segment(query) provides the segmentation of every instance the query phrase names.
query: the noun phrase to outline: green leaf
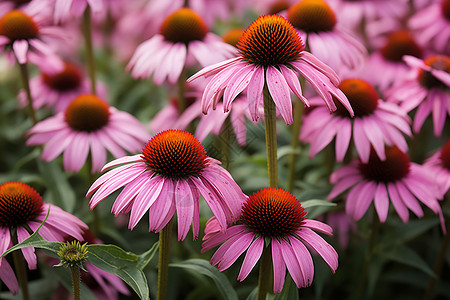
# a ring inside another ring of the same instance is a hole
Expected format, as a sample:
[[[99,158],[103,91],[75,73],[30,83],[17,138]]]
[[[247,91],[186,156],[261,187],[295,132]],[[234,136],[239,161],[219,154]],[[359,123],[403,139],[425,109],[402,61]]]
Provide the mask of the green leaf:
[[[298,289],[292,279],[291,276],[286,276],[286,279],[282,292],[278,294],[276,294],[274,300],[298,300],[299,298],[298,293]]]
[[[220,293],[224,299],[229,300],[239,300],[236,292],[231,285],[228,279],[224,274],[220,272],[207,261],[202,259],[191,259],[178,263],[171,264],[168,266],[189,270],[208,277],[212,279],[216,285]]]
[[[386,258],[418,269],[431,276],[436,277],[434,273],[427,263],[414,251],[410,248],[403,245],[399,245],[386,250],[384,250],[379,252],[379,255]]]
[[[427,231],[439,224],[439,218],[432,218],[430,219],[424,219],[412,220],[405,224],[401,223],[395,224],[395,226],[385,234],[384,238],[379,243],[385,246],[390,245],[402,244],[412,240],[423,234]]]
[[[156,242],[148,251],[142,254],[138,255],[138,259],[137,266],[138,269],[143,270],[150,262],[158,251],[159,249],[159,242]]]
[[[145,275],[140,267],[145,265],[145,261],[139,261],[139,257],[133,253],[127,252],[115,245],[92,244],[87,246],[88,248],[88,261],[104,271],[117,275],[132,288],[141,299],[149,300],[149,291],[147,281]],[[143,256],[148,258],[148,253]]]
[[[306,200],[301,202],[302,207],[306,209],[307,208],[319,206],[323,206],[332,207],[337,205],[337,204],[327,200],[316,199],[312,199],[310,200]]]

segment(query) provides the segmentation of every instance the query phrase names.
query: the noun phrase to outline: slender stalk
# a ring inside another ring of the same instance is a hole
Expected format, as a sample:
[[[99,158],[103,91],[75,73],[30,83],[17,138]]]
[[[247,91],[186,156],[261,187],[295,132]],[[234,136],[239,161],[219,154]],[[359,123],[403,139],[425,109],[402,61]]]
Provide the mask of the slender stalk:
[[[23,256],[22,251],[18,250],[12,252],[14,265],[15,267],[16,274],[22,295],[22,299],[25,300],[29,300],[30,298],[28,287],[27,271],[25,263],[25,260]],[[17,230],[11,231],[11,236],[12,244],[14,245],[18,244],[17,231],[15,231]]]
[[[260,264],[258,284],[257,300],[265,300],[267,294],[271,288],[272,278],[272,274],[273,270],[272,265],[271,250],[269,247],[265,247],[263,251],[262,256],[260,260]]]
[[[81,300],[80,293],[80,270],[78,266],[72,266],[71,268],[70,266],[72,280],[73,298],[75,300]]]
[[[21,77],[23,85],[26,95],[27,99],[27,103],[29,115],[33,123],[34,124],[38,123],[37,122],[36,114],[33,106],[33,102],[31,94],[30,86],[29,81],[29,74],[28,69],[26,63],[24,64],[18,63],[20,70]]]
[[[373,210],[373,216],[372,220],[370,237],[369,242],[368,248],[366,252],[364,263],[360,274],[360,278],[355,299],[362,299],[364,293],[364,289],[366,285],[367,278],[370,265],[374,253],[375,245],[377,240],[379,229],[380,222],[377,214],[375,210]]]
[[[178,108],[180,116],[183,112],[184,112],[188,105],[187,100],[185,95],[186,89],[186,70],[183,68],[182,72],[181,72],[177,82],[178,92]]]
[[[442,269],[443,265],[444,265],[447,251],[450,244],[450,224],[449,220],[446,220],[446,233],[442,240],[436,260],[434,265],[433,272],[437,277],[430,277],[425,292],[423,299],[425,300],[429,300],[433,299],[434,290],[437,283],[439,279]],[[449,203],[450,199],[450,193],[447,192],[446,203]]]
[[[232,125],[230,120],[230,116],[228,116],[225,121],[221,130],[219,140],[220,138],[219,145],[219,146],[221,150],[222,158],[221,156],[222,163],[224,168],[228,170],[229,169],[229,165],[231,153],[231,147],[232,139],[231,135]]]
[[[90,7],[88,4],[83,15],[83,20],[82,29],[85,42],[86,59],[87,63],[88,72],[91,83],[91,88],[92,94],[96,94],[96,78],[95,63],[92,39],[91,11]]]
[[[300,101],[296,101],[294,108],[294,122],[292,128],[292,133],[291,142],[292,152],[289,157],[289,170],[288,185],[287,187],[288,191],[292,192],[294,183],[295,171],[295,167],[296,163],[297,155],[294,151],[298,148],[299,142],[299,136],[301,125],[302,117],[304,109],[303,103]]]
[[[265,130],[266,144],[267,159],[269,182],[269,187],[278,187],[278,177],[277,154],[277,147],[276,124],[276,107],[274,102],[269,92],[266,83],[263,90],[264,104]]]
[[[165,300],[167,297],[168,275],[168,267],[170,255],[170,245],[172,233],[172,227],[173,219],[159,232],[159,257],[158,280],[158,291],[157,300]]]

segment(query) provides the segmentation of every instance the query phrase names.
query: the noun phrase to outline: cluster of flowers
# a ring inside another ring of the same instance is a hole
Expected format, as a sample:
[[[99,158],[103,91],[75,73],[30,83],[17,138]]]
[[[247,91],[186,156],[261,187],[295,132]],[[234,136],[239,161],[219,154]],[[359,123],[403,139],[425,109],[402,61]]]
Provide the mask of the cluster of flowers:
[[[1,1],[0,6],[0,48],[5,58],[21,68],[25,87],[17,96],[18,107],[51,112],[51,116],[37,121],[26,133],[26,146],[42,146],[41,159],[49,163],[61,156],[64,171],[77,173],[86,165],[91,173],[105,172],[91,186],[86,195],[91,209],[121,188],[111,210],[114,215],[128,214],[131,231],[148,212],[149,231],[161,232],[176,215],[179,241],[184,241],[192,226],[194,240],[200,235],[200,194],[214,215],[207,223],[202,248],[203,253],[219,245],[210,262],[221,271],[227,269],[247,250],[238,278],[244,280],[267,250],[271,256],[274,276],[273,291],[279,293],[283,288],[287,269],[298,288],[310,286],[315,275],[311,251],[320,255],[334,273],[338,266],[338,255],[334,248],[315,231],[332,236],[333,228],[320,221],[308,219],[298,199],[290,191],[269,186],[247,196],[219,161],[207,155],[201,143],[210,133],[219,135],[229,119],[240,147],[246,144],[246,128],[264,119],[264,101],[267,96],[275,102],[277,118],[288,126],[296,122],[293,101],[301,100],[307,108],[302,118],[302,127],[295,137],[308,146],[311,159],[326,147],[333,148],[336,168],[329,178],[332,187],[327,200],[344,201],[346,215],[357,221],[364,216],[373,202],[379,221],[386,222],[391,203],[401,220],[407,223],[410,210],[419,218],[424,216],[422,204],[438,215],[445,232],[444,217],[440,203],[450,188],[450,142],[447,135],[450,110],[450,0],[353,1],[333,0],[265,1],[214,1],[124,0],[33,0],[29,1]],[[89,238],[88,226],[78,218],[51,204],[45,203],[36,191],[24,183],[12,181],[0,184],[0,254],[30,235],[50,213],[39,233],[47,240],[60,242],[70,239],[99,243],[99,239]],[[95,80],[94,66],[88,65],[90,76],[86,77],[79,61],[80,21],[99,47],[114,49],[113,55],[134,79],[151,79],[154,85],[169,92],[166,106],[145,125],[130,113],[116,109],[108,101],[108,86]],[[438,148],[423,163],[411,161],[407,150],[425,129],[428,118]],[[129,292],[117,277],[91,266],[86,268],[101,287],[99,294],[111,300]],[[212,30],[234,19],[242,19],[250,10],[256,17],[247,28],[234,28],[221,37]],[[8,260],[0,257],[0,278],[13,293],[18,292],[18,283]],[[21,250],[31,270],[38,267],[34,248],[28,247]],[[27,69],[31,64],[39,73],[29,81]],[[110,26],[105,34],[102,24]]]

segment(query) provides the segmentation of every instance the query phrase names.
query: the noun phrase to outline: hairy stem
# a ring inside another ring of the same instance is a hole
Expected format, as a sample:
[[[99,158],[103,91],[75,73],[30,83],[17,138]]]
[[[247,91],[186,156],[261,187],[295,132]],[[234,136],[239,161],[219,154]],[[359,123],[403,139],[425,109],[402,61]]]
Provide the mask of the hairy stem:
[[[83,20],[82,29],[85,42],[86,59],[87,63],[88,72],[91,83],[91,88],[92,94],[96,95],[96,77],[94,53],[93,49],[92,36],[91,14],[91,10],[89,4],[85,10],[83,16]]]
[[[15,267],[16,274],[22,295],[22,299],[25,300],[29,300],[30,298],[28,287],[27,271],[26,264],[24,257],[21,250],[17,250],[12,252],[14,265]],[[18,244],[17,231],[13,230],[15,232],[11,231],[11,236],[12,244],[14,245]]]
[[[173,219],[159,232],[159,251],[158,284],[158,289],[157,300],[165,300],[167,297],[168,275],[168,267],[170,256],[170,245],[172,233],[172,227]]]

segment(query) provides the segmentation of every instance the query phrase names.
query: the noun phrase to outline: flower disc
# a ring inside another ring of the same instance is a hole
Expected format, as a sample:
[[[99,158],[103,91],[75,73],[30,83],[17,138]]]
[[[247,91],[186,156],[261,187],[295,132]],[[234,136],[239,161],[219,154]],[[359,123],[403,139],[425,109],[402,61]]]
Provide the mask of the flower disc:
[[[440,157],[442,164],[443,167],[450,171],[450,140],[442,147]]]
[[[240,28],[235,28],[226,32],[222,37],[224,41],[225,42],[235,47],[242,36],[244,30]]]
[[[296,60],[300,55],[304,48],[302,41],[293,27],[285,18],[277,15],[266,15],[258,18],[250,24],[243,34],[237,45],[239,52],[244,59],[255,65],[268,66],[274,66],[291,62]]]
[[[41,212],[43,204],[42,199],[38,192],[28,185],[20,182],[7,182],[0,185],[0,226],[5,227],[17,227],[23,225],[37,217]]]
[[[42,75],[44,83],[51,88],[57,91],[63,92],[77,89],[80,85],[82,76],[80,70],[75,66],[66,62],[64,69],[60,72],[55,74],[51,74],[43,73]]]
[[[328,31],[332,31],[337,22],[336,17],[333,11],[325,1],[321,0],[303,0],[292,6],[288,11],[288,19],[294,27],[299,29],[305,32],[323,32]]]
[[[142,157],[148,168],[165,177],[177,180],[181,178],[189,178],[191,175],[197,177],[207,164],[207,156],[204,148],[198,140],[189,132],[181,130],[166,130],[155,135],[145,146],[142,151]]]
[[[25,39],[23,40],[31,39],[37,37],[39,29],[37,25],[32,18],[22,12],[18,10],[14,10],[5,14],[0,20],[0,35],[3,35],[7,37],[12,41]]]
[[[408,155],[403,152],[395,146],[393,147],[386,147],[386,161],[381,161],[373,149],[371,151],[369,161],[365,164],[360,161],[359,168],[361,173],[367,180],[379,182],[394,182],[400,180],[405,177],[409,173],[410,161]]]
[[[409,55],[417,57],[422,57],[422,50],[418,44],[416,43],[411,34],[407,31],[403,30],[399,30],[392,33],[388,37],[387,42],[381,50],[380,49],[381,53],[385,59],[390,61],[397,62],[402,62],[402,57],[405,55]]]
[[[97,130],[108,124],[110,112],[109,111],[109,105],[97,96],[89,94],[85,94],[79,96],[69,104],[65,112],[65,120],[72,129],[79,131],[84,131],[89,132]]]
[[[297,199],[288,191],[278,188],[266,188],[252,194],[242,208],[241,222],[255,232],[265,237],[282,237],[291,234],[300,228],[305,218],[306,213]]]
[[[165,40],[175,43],[183,43],[187,44],[190,42],[197,40],[202,40],[208,32],[208,29],[206,24],[203,20],[197,13],[192,10],[188,8],[183,8],[176,11],[167,17],[161,26],[160,32],[164,36]]]
[[[440,88],[444,89],[447,88],[447,85],[434,76],[429,72],[422,69],[419,71],[418,80],[422,86],[428,89],[436,88]],[[450,73],[450,57],[443,55],[433,55],[425,60],[424,63],[429,66],[436,70],[441,70]]]
[[[441,7],[443,16],[448,20],[450,21],[450,0],[443,0],[441,3]]]
[[[360,79],[345,79],[340,83],[339,88],[347,97],[354,111],[354,117],[361,117],[369,115],[376,109],[378,105],[378,101],[379,97],[377,92],[374,87],[365,81]],[[336,100],[335,102],[337,107],[336,113],[341,116],[351,118],[351,117],[347,110],[340,102]]]

